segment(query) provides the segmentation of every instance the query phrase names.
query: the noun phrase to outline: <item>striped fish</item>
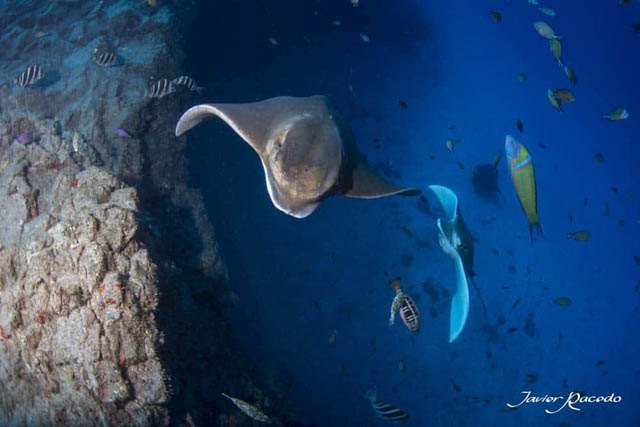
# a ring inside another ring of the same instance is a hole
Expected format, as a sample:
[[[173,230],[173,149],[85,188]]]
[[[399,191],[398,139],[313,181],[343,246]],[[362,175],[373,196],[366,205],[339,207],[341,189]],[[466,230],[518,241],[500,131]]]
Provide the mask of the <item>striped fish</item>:
[[[393,326],[396,313],[399,312],[402,319],[407,328],[412,332],[417,334],[419,332],[420,324],[420,315],[417,306],[412,298],[402,290],[401,279],[399,278],[395,278],[390,282],[390,286],[395,290],[396,294],[392,303],[390,314],[389,324]]]
[[[148,88],[146,92],[146,96],[152,98],[161,98],[176,91],[176,87],[173,82],[165,78],[164,78],[157,81]]]
[[[98,53],[97,50],[94,53],[92,60],[98,65],[105,67],[110,67],[118,65],[118,57],[115,53],[110,51]]]
[[[42,68],[38,64],[33,64],[28,66],[26,70],[21,73],[14,81],[18,86],[23,87],[29,86],[34,84],[40,80],[44,75]]]
[[[183,86],[190,90],[191,91],[196,91],[200,93],[205,88],[203,87],[199,87],[196,83],[194,79],[188,76],[180,76],[172,80],[173,83],[177,85]]]
[[[529,226],[530,238],[533,242],[535,228],[537,236],[542,235],[542,229],[538,215],[537,204],[537,195],[534,168],[532,162],[531,157],[528,151],[523,145],[510,135],[506,135],[505,146],[506,156],[513,184],[522,208],[526,216]]]
[[[405,412],[392,405],[383,402],[377,399],[377,391],[374,389],[365,394],[365,396],[370,402],[376,416],[390,423],[396,424],[405,422],[409,419],[409,415]]]

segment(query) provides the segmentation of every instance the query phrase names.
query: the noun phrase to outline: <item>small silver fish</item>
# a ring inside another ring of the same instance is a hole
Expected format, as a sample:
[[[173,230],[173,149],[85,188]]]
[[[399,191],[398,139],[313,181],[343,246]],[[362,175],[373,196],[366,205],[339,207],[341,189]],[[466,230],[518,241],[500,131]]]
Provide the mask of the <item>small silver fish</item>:
[[[80,149],[80,146],[83,141],[83,139],[81,135],[76,131],[74,131],[71,141],[73,152],[78,153]]]
[[[95,49],[92,61],[98,65],[105,67],[110,67],[118,65],[118,56],[114,52],[108,51],[99,53]]]
[[[205,87],[199,87],[196,83],[194,79],[188,76],[180,76],[172,80],[173,83],[177,85],[183,86],[190,90],[191,91],[195,91],[199,93],[203,91]]]
[[[176,88],[173,82],[165,78],[164,78],[157,81],[148,88],[146,92],[146,96],[152,98],[161,98],[169,94],[176,92]]]
[[[555,9],[554,11],[553,9],[546,7],[538,7],[539,11],[544,14],[551,17],[555,17],[556,15]]]
[[[268,424],[272,423],[271,419],[256,407],[240,399],[232,397],[224,393],[220,393],[225,397],[232,401],[241,411],[251,418],[257,421]]]
[[[23,87],[29,86],[34,84],[38,81],[44,76],[44,72],[40,66],[36,64],[33,64],[28,66],[26,70],[21,73],[14,81],[18,86]]]

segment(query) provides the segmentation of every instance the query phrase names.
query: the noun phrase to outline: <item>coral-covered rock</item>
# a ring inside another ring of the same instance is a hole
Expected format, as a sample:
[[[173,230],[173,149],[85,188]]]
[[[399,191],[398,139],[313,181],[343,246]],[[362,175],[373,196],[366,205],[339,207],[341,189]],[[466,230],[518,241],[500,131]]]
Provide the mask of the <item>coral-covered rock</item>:
[[[0,204],[6,210],[0,218],[0,318],[0,425],[23,424],[46,425],[55,420],[58,425],[76,425],[116,419],[126,424],[148,425],[147,411],[156,412],[154,419],[166,417],[166,410],[159,405],[166,403],[168,394],[163,369],[156,353],[159,336],[153,312],[157,305],[157,280],[153,264],[135,237],[137,229],[137,192],[102,169],[91,167],[75,175],[67,166],[57,171],[62,180],[42,181],[36,177],[43,170],[28,168],[39,155],[28,147],[26,151],[6,150],[3,163],[28,165],[20,168],[5,167],[0,172]],[[39,206],[37,214],[28,207],[35,204]],[[40,182],[43,186],[33,187],[32,182]],[[63,185],[71,180],[78,185]]]
[[[158,100],[142,96],[150,79],[178,77],[183,56],[180,35],[197,1],[145,2],[140,1],[0,0],[0,74],[6,77],[0,84],[0,426],[151,425],[207,424],[218,418],[222,402],[219,392],[242,389],[243,396],[260,395],[247,357],[239,350],[221,313],[238,298],[228,289],[227,273],[199,191],[188,187],[184,138],[174,138],[173,127],[191,94],[177,93]],[[24,88],[10,82],[34,62],[41,66],[45,76],[35,84]],[[105,68],[91,61],[96,51],[115,51],[119,65]],[[234,425],[250,425],[249,419],[234,415]]]

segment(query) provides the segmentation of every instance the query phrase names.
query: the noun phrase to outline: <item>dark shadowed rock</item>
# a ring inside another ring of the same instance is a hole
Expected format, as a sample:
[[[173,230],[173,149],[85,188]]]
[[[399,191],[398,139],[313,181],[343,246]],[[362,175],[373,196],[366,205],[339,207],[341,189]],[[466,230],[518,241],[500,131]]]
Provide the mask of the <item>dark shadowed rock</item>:
[[[186,140],[173,137],[174,123],[188,100],[188,93],[153,101],[142,96],[150,76],[172,78],[181,74],[182,53],[179,36],[193,11],[194,2],[174,0],[154,9],[141,1],[9,1],[0,3],[0,72],[7,77],[0,84],[0,425],[74,426],[79,425],[180,425],[188,419],[198,426],[216,421],[230,406],[211,390],[224,390],[250,399],[275,416],[286,414],[283,398],[288,389],[266,382],[258,388],[258,375],[233,339],[229,325],[221,311],[237,298],[229,288],[227,274],[199,191],[188,187],[184,152]],[[39,86],[20,88],[9,82],[36,61],[46,72]],[[91,62],[94,48],[113,48],[123,60],[123,66],[104,68]],[[250,425],[250,421],[234,415],[233,425]],[[132,137],[124,139],[113,131],[121,127]],[[31,136],[26,144],[16,141],[26,131]]]

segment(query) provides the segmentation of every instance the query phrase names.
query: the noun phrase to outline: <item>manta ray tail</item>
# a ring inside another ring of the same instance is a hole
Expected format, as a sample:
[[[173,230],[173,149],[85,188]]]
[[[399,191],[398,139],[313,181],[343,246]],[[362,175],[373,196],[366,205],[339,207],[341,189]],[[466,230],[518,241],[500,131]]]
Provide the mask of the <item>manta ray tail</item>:
[[[468,279],[472,284],[476,291],[480,300],[481,304],[483,308],[483,312],[486,318],[488,318],[488,313],[486,305],[479,288],[475,282],[475,281],[472,277]]]
[[[362,155],[356,155],[351,168],[351,173],[347,175],[350,181],[345,191],[340,193],[347,197],[369,199],[379,198],[394,195],[415,196],[421,193],[419,189],[408,187],[401,187],[391,183],[383,178],[371,168]]]

